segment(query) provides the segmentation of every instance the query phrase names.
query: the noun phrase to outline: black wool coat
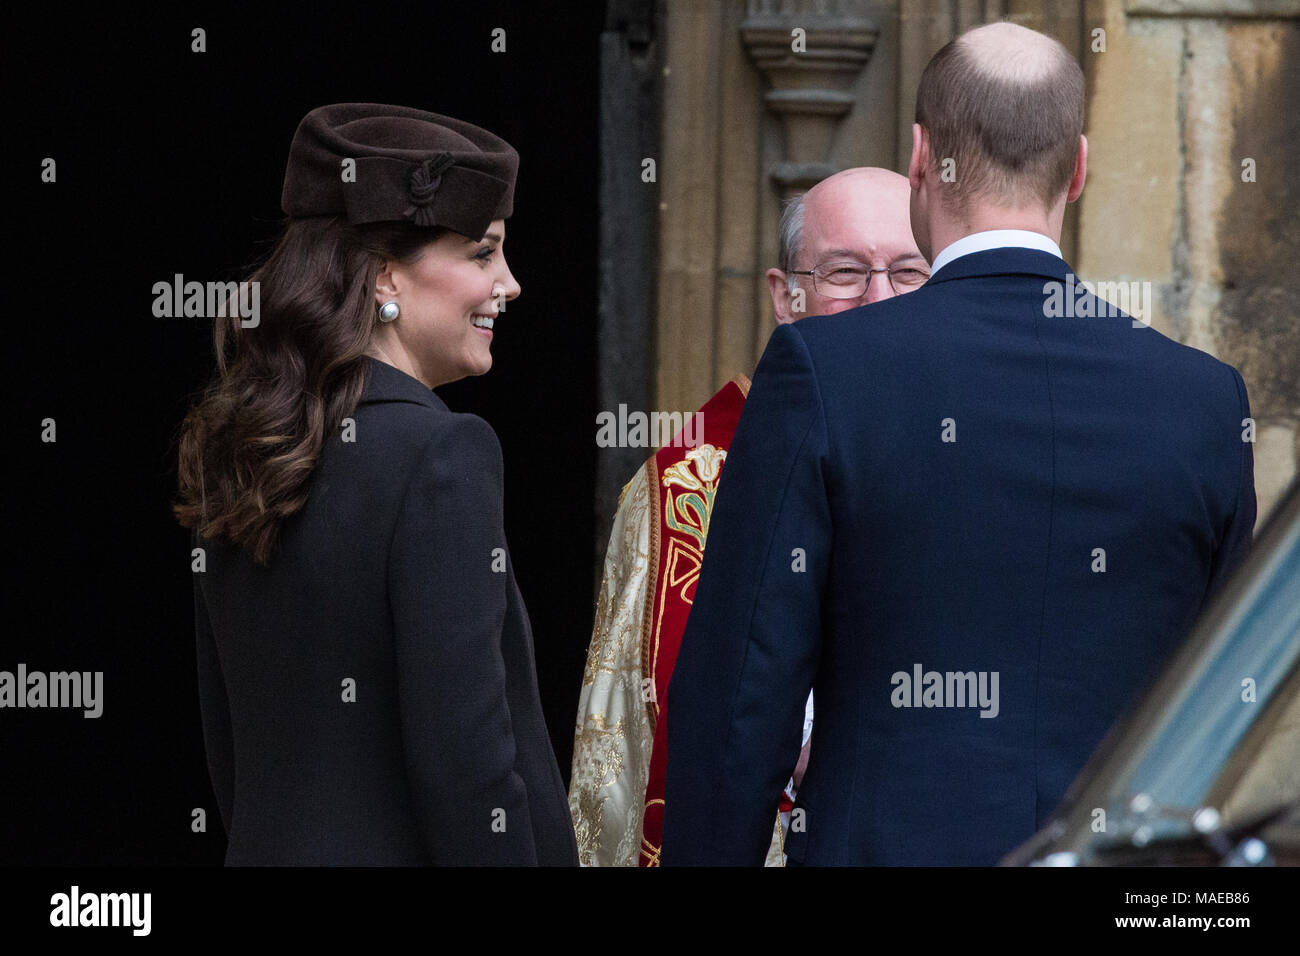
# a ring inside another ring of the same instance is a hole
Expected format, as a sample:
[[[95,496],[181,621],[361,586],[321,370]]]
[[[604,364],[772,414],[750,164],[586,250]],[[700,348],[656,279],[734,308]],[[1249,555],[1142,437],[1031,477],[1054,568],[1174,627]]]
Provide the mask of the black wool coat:
[[[429,387],[384,362],[368,357],[369,377],[352,428],[330,436],[314,472],[306,507],[286,521],[269,567],[230,544],[194,538],[204,550],[205,570],[193,573],[201,710],[210,775],[229,842],[226,865],[577,865],[575,838],[566,796],[540,705],[530,624],[509,560],[503,527],[503,461],[492,427],[474,415],[453,413]]]

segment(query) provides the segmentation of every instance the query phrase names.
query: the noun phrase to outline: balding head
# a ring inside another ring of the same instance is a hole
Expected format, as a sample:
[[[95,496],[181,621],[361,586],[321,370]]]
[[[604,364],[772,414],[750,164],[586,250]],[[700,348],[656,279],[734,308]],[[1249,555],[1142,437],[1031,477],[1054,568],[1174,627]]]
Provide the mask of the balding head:
[[[1048,80],[1073,59],[1060,43],[1046,35],[1010,22],[997,22],[969,30],[954,40],[955,45],[969,56],[972,68],[991,78],[1024,85]]]
[[[781,227],[781,268],[767,272],[778,323],[793,321],[806,315],[831,314],[894,295],[885,272],[875,273],[861,297],[840,300],[823,294],[807,276],[787,277],[792,270],[807,271],[834,259],[858,262],[877,270],[909,265],[925,271],[928,267],[913,239],[909,219],[910,188],[907,178],[884,168],[861,167],[840,171],[817,184],[785,210]],[[796,308],[790,292],[801,289],[804,309]]]
[[[975,28],[945,45],[928,63],[918,87],[915,120],[928,133],[930,167],[938,176],[945,204],[960,212],[976,201],[1002,206],[1054,205],[1066,192],[1074,172],[1084,120],[1084,79],[1079,65],[1059,41],[1006,21]]]

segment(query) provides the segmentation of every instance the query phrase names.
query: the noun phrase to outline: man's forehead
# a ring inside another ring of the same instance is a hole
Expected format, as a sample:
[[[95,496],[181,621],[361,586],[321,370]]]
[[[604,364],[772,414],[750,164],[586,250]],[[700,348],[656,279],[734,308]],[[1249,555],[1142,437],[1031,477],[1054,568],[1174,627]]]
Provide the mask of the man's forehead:
[[[907,191],[888,188],[866,189],[855,183],[843,183],[838,189],[821,191],[809,197],[805,207],[803,247],[806,254],[823,257],[840,253],[854,258],[883,258],[890,260],[918,252],[911,231]]]
[[[905,257],[921,258],[907,219],[899,221],[887,222],[876,220],[849,223],[829,229],[805,227],[804,252],[820,260],[840,256],[847,258],[867,260],[883,259],[890,261]]]

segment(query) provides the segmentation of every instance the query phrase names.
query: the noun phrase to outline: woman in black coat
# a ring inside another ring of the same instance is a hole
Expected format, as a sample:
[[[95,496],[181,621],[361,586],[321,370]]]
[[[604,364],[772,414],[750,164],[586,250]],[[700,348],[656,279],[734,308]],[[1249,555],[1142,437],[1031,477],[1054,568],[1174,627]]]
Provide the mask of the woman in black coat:
[[[531,630],[508,556],[502,521],[503,471],[500,447],[490,425],[474,415],[452,413],[431,388],[490,370],[493,319],[521,290],[505,262],[503,247],[518,158],[511,146],[484,130],[438,114],[373,104],[342,104],[314,110],[302,121],[292,144],[282,200],[287,230],[268,260],[253,276],[261,315],[217,320],[218,375],[187,418],[181,442],[179,520],[194,531],[194,583],[200,695],[209,770],[229,842],[228,865],[577,864],[570,812],[539,702]]]

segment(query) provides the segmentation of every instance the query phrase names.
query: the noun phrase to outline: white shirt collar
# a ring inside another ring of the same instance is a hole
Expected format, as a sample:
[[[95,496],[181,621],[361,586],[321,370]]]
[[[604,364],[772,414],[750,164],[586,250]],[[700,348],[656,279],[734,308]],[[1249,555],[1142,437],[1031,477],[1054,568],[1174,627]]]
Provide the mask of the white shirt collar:
[[[1002,229],[977,232],[961,238],[944,248],[933,260],[931,271],[932,275],[957,258],[973,253],[999,248],[1018,247],[1033,249],[1047,252],[1059,258],[1063,258],[1059,246],[1048,237],[1040,233],[1016,229]]]

